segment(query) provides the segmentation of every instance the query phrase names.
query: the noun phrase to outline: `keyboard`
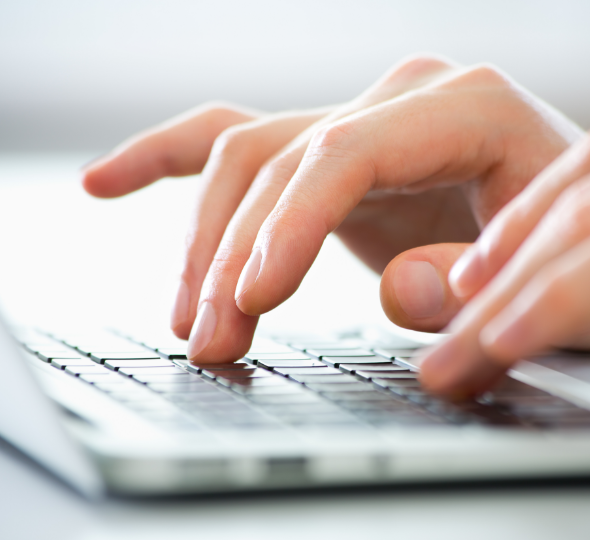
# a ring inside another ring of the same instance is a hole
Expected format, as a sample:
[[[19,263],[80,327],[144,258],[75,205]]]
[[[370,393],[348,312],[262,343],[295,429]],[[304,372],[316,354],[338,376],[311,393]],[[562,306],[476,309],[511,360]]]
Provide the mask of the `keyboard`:
[[[86,334],[60,335],[28,329],[15,331],[15,338],[24,348],[29,360],[104,393],[161,429],[178,433],[194,433],[204,430],[266,430],[287,429],[307,432],[343,429],[386,430],[390,429],[472,425],[525,430],[590,429],[590,411],[578,407],[567,401],[508,377],[491,391],[472,401],[451,403],[436,398],[423,391],[415,373],[403,362],[416,353],[415,349],[395,347],[355,338],[323,340],[302,338],[297,340],[256,338],[250,351],[245,357],[231,364],[195,366],[187,361],[186,342],[170,338],[148,339],[107,331]]]

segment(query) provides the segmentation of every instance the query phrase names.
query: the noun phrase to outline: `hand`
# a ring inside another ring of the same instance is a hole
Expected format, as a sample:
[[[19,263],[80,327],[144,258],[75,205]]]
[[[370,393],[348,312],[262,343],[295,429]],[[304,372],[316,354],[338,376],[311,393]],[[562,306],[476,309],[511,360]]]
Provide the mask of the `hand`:
[[[590,182],[590,136],[587,135],[535,178],[526,189],[499,212],[484,231],[477,243],[460,258],[451,271],[450,285],[457,297],[472,298],[448,329],[453,334],[447,341],[427,354],[422,363],[422,375],[425,385],[438,394],[457,396],[477,393],[486,388],[519,359],[551,347],[590,348]]]
[[[326,235],[333,230],[372,267],[381,271],[389,259],[403,250],[426,243],[472,241],[477,231],[465,197],[481,227],[546,165],[578,137],[580,130],[490,67],[462,68],[437,58],[419,58],[400,64],[357,99],[327,112],[292,113],[257,117],[234,111],[230,116],[241,124],[223,131],[222,121],[203,123],[203,111],[186,121],[145,136],[86,171],[85,186],[91,193],[108,196],[126,193],[167,174],[196,173],[206,160],[194,228],[190,234],[187,261],[173,319],[176,334],[184,338],[193,325],[188,354],[199,362],[233,360],[247,351],[258,315],[275,307],[294,292],[317,254]],[[405,325],[438,330],[444,323],[439,314],[420,313],[419,309],[408,315]],[[408,219],[400,222],[401,209]],[[198,319],[193,326],[198,300]]]

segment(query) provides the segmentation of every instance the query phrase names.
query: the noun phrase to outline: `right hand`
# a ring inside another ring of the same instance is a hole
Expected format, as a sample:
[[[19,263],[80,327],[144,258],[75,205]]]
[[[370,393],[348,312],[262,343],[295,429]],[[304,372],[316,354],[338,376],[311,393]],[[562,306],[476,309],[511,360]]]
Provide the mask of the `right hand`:
[[[259,313],[269,310],[292,294],[321,245],[325,231],[307,230],[322,221],[318,212],[336,216],[337,234],[370,266],[381,273],[392,258],[409,249],[435,242],[439,245],[419,248],[417,255],[437,268],[429,253],[444,251],[442,261],[456,257],[501,207],[519,192],[535,175],[579,136],[580,130],[496,71],[488,67],[463,68],[441,59],[424,57],[402,62],[354,101],[328,110],[263,115],[233,107],[205,107],[182,119],[137,137],[85,171],[84,187],[96,196],[120,196],[163,177],[197,173],[204,167],[194,224],[189,234],[186,263],[171,323],[177,336],[187,338],[194,323],[198,305],[216,306],[214,316],[203,316],[199,335],[209,334],[202,348],[192,335],[188,354],[201,362],[230,361],[243,355],[249,347]],[[288,253],[275,252],[275,259],[264,281],[235,300],[236,286],[255,241],[287,233],[280,245],[293,247]],[[435,317],[422,317],[405,312],[400,324],[423,330],[439,330],[463,305],[450,296]],[[357,130],[348,140],[355,148],[341,156],[322,143],[324,135],[349,135],[340,128]],[[348,187],[338,180],[355,180],[360,165],[363,173],[380,171],[378,181],[369,178]],[[304,192],[311,185],[317,187],[319,198],[311,202]],[[378,188],[365,195],[361,188],[366,184]],[[396,323],[400,310],[386,310]],[[439,275],[446,281],[447,270],[442,262]],[[289,244],[289,235],[302,240],[296,245]],[[419,294],[420,282],[407,284]],[[395,260],[393,266],[405,258],[406,253]],[[400,300],[393,291],[392,304]],[[375,169],[362,165],[372,161]],[[405,298],[415,297],[410,289]]]

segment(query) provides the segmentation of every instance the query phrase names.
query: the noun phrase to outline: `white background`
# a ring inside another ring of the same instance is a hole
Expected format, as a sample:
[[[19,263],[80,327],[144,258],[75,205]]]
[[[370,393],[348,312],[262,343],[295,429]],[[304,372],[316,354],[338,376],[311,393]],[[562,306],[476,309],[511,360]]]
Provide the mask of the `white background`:
[[[463,63],[492,62],[586,127],[590,127],[590,2],[584,0],[299,0],[295,2],[267,0],[1,0],[0,5],[0,150],[105,150],[132,133],[209,99],[226,99],[270,110],[318,105],[346,100],[357,94],[400,58],[413,52],[428,50],[445,54]]]

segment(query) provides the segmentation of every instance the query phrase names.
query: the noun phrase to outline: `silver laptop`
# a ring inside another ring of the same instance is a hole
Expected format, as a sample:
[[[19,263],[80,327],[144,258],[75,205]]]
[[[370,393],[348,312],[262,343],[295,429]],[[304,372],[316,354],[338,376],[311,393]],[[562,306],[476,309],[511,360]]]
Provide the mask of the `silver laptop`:
[[[185,342],[168,337],[128,335],[122,330],[92,330],[56,333],[30,328],[10,329],[0,321],[0,347],[3,373],[0,383],[0,435],[88,496],[99,496],[107,492],[136,496],[444,481],[580,476],[590,474],[590,356],[563,353],[521,362],[499,386],[476,401],[452,405],[429,396],[420,389],[413,357],[420,342],[393,334],[375,335],[362,332],[341,335],[255,338],[251,352],[232,365],[192,366],[185,357]]]

